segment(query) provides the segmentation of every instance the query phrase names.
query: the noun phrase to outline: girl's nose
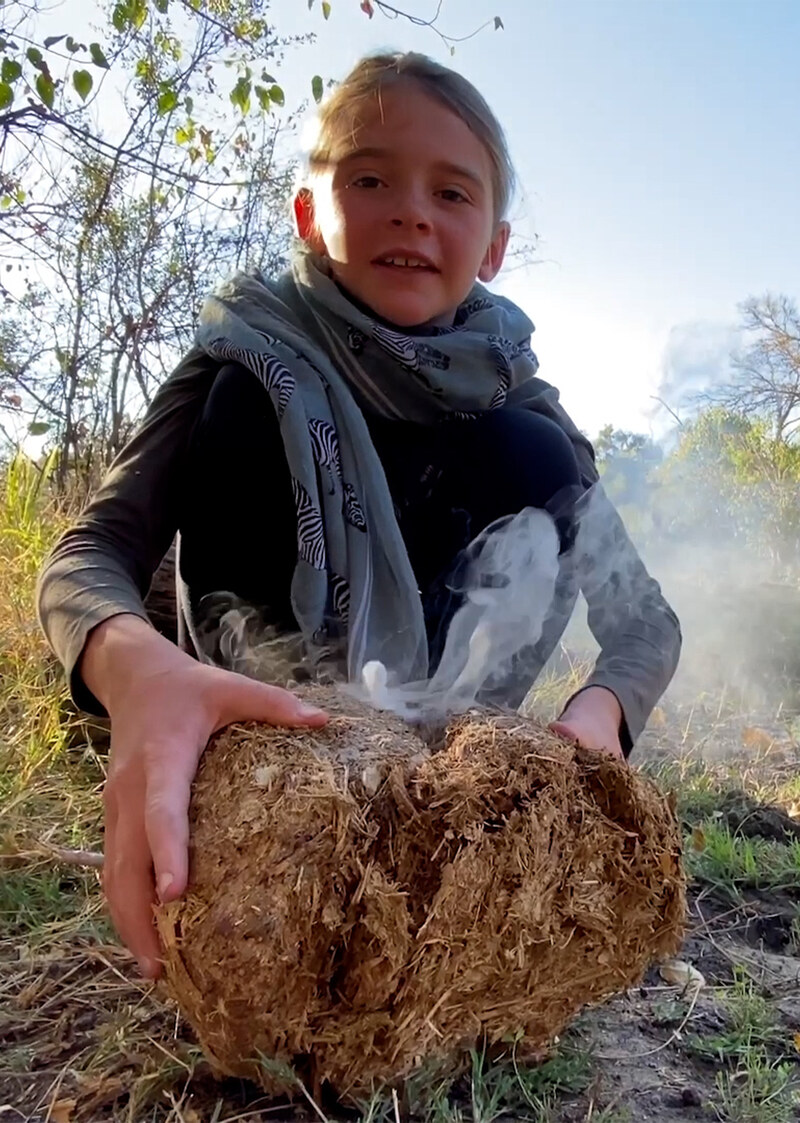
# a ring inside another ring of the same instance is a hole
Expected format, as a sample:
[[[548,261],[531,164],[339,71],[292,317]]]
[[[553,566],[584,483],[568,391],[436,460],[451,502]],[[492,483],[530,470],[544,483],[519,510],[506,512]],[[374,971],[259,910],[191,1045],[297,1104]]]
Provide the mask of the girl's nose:
[[[396,217],[392,219],[392,224],[398,227],[409,226],[413,225],[420,230],[424,230],[429,228],[430,224],[427,220],[418,219],[414,222],[405,222],[400,218]]]
[[[427,201],[414,194],[409,193],[402,198],[397,200],[392,212],[391,224],[397,227],[413,227],[422,231],[430,228],[431,222]]]

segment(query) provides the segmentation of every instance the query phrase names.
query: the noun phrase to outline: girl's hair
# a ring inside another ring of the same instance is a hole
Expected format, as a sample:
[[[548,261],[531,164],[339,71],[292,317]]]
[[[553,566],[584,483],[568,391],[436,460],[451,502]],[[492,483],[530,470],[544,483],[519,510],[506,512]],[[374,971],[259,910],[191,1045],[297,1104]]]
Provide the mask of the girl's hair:
[[[381,53],[367,56],[360,61],[325,101],[318,112],[316,138],[309,154],[309,167],[312,172],[328,166],[334,156],[336,142],[356,129],[360,109],[385,89],[403,82],[412,81],[454,113],[469,127],[485,147],[491,157],[495,217],[498,221],[505,216],[514,192],[515,174],[503,129],[483,97],[469,81],[456,72],[419,53]]]

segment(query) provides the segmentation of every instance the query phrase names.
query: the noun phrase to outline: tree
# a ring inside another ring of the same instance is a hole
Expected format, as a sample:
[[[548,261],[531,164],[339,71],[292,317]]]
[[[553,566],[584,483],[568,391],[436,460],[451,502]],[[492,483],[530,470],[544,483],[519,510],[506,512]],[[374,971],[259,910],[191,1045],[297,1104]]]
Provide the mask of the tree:
[[[768,421],[716,406],[705,411],[682,428],[679,443],[659,472],[658,504],[663,532],[673,540],[734,546],[783,565],[793,562],[800,548],[800,444],[773,437]]]
[[[644,502],[649,491],[651,474],[662,458],[662,451],[648,435],[613,428],[610,423],[602,429],[593,443],[599,469],[602,475],[604,488],[616,503],[638,505]]]
[[[60,452],[58,479],[64,485],[67,474],[77,467],[87,482],[119,449],[158,382],[188,344],[199,299],[221,274],[245,263],[274,272],[283,266],[290,236],[286,203],[293,165],[274,156],[282,129],[291,128],[292,116],[279,120],[272,110],[285,99],[263,65],[257,82],[248,63],[225,98],[219,96],[220,66],[242,67],[242,39],[258,40],[263,57],[278,58],[286,46],[266,25],[256,4],[222,1],[210,15],[176,28],[159,9],[124,29],[113,56],[120,86],[114,94],[115,114],[94,119],[89,103],[43,114],[30,105],[36,129],[26,146],[18,132],[6,147],[4,234],[5,271],[0,318],[5,406],[27,420],[31,434],[48,433]],[[195,117],[194,98],[203,94],[204,124]],[[113,27],[121,21],[116,7],[110,16]],[[60,97],[69,100],[61,82]]]
[[[293,162],[280,154],[282,136],[294,127],[276,76],[283,54],[308,40],[282,40],[269,18],[269,0],[118,0],[97,13],[106,21],[88,45],[68,34],[47,35],[40,0],[10,0],[0,8],[0,212],[3,228],[0,322],[0,415],[23,424],[60,451],[57,479],[63,485],[76,467],[87,484],[119,449],[156,386],[190,342],[198,302],[220,276],[246,265],[274,274],[285,265],[290,239],[288,199],[294,174]],[[437,18],[424,22],[388,4],[361,4],[362,11],[434,25]],[[323,93],[323,79],[315,75],[310,86],[317,101]]]
[[[772,437],[777,441],[793,440],[800,423],[800,313],[795,302],[789,296],[768,294],[760,297],[751,297],[741,305],[743,347],[732,356],[733,379],[728,383],[705,392],[700,401],[749,417],[760,418],[767,422]]]
[[[161,111],[174,109],[186,91],[171,85],[170,76],[153,67],[153,48],[177,55],[183,38],[201,37],[213,29],[221,35],[226,55],[220,58],[233,80],[226,90],[230,100],[246,117],[249,107],[269,108],[270,104],[283,105],[284,93],[270,74],[253,68],[252,60],[274,57],[274,29],[268,18],[269,0],[217,0],[212,6],[200,0],[114,0],[105,29],[98,41],[81,42],[61,26],[56,34],[42,35],[42,0],[12,0],[3,4],[0,39],[0,145],[15,135],[24,143],[52,131],[77,134],[103,148],[103,139],[87,123],[83,110],[98,97],[108,73],[132,56],[138,76],[153,83]],[[471,38],[487,27],[502,29],[502,19],[496,15],[464,35],[450,36],[439,29],[441,0],[431,18],[422,18],[381,0],[352,0],[370,20],[378,12],[389,19],[402,19],[435,32],[454,52],[456,44]],[[323,79],[317,74],[311,80],[311,92],[318,102],[323,94]],[[217,91],[220,69],[214,77],[205,72],[206,93]],[[333,5],[324,0],[318,5],[326,21]],[[186,70],[183,84],[196,76]],[[317,0],[308,0],[309,11]]]

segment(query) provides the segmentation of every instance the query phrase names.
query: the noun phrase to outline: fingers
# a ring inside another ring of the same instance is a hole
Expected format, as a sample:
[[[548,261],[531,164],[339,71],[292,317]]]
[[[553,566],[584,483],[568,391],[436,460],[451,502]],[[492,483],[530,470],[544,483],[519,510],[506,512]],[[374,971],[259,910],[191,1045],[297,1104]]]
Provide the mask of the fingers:
[[[603,735],[602,731],[582,729],[575,723],[555,721],[549,724],[548,729],[572,743],[576,744],[582,748],[603,753],[616,759],[625,760],[617,733],[609,732]]]
[[[165,902],[177,899],[185,890],[188,878],[188,856],[189,832],[188,815],[192,784],[198,760],[205,743],[192,745],[165,742],[145,746],[143,752],[146,781],[144,808],[144,828],[153,866],[155,886],[159,900]]]
[[[192,783],[200,756],[212,732],[234,721],[253,720],[284,726],[320,726],[328,720],[326,713],[305,703],[290,692],[215,668],[206,668],[193,662],[149,681],[147,692],[127,692],[111,719],[116,732],[105,795],[106,813],[106,855],[104,886],[113,923],[147,978],[159,975],[161,951],[153,916],[154,902],[175,900],[184,892],[188,881],[189,809]]]
[[[558,721],[548,724],[548,729],[567,740],[573,742],[579,742],[579,738],[573,731],[569,724]]]
[[[214,726],[215,730],[234,721],[250,720],[291,727],[323,725],[328,719],[327,714],[317,707],[307,704],[289,691],[282,688],[258,682],[241,675],[223,671],[218,673],[218,719]]]
[[[103,885],[112,921],[121,939],[138,961],[141,973],[148,978],[156,978],[160,971],[160,947],[153,920],[154,887],[151,860],[143,822],[130,810],[137,805],[137,792],[127,790],[119,801],[116,794],[119,789],[112,777],[108,784],[106,795],[106,825]]]

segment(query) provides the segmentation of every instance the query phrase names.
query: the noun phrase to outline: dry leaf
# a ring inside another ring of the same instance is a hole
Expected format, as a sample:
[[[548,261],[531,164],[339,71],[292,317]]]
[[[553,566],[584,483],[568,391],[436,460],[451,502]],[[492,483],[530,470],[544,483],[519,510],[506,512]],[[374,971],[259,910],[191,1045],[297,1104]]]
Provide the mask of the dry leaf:
[[[793,1041],[796,1051],[800,1054],[800,1030],[793,1035]]]
[[[766,750],[772,747],[775,742],[775,737],[764,729],[753,726],[748,726],[743,729],[742,734],[742,742],[745,747]]]
[[[697,826],[692,829],[692,847],[695,851],[702,852],[706,846],[706,841],[705,834],[702,827]]]
[[[705,978],[699,971],[690,964],[682,960],[670,959],[661,964],[659,971],[662,978],[667,982],[684,990],[698,991],[705,986]]]
[[[77,1101],[71,1098],[69,1099],[60,1099],[53,1102],[49,1110],[49,1120],[53,1123],[70,1123]]]

